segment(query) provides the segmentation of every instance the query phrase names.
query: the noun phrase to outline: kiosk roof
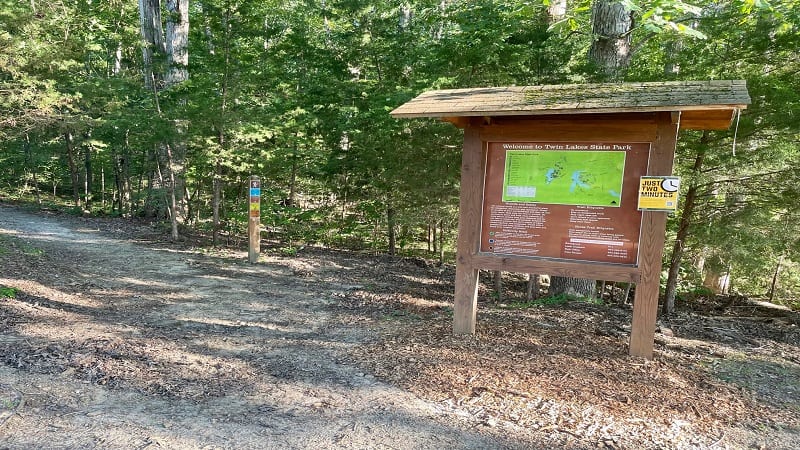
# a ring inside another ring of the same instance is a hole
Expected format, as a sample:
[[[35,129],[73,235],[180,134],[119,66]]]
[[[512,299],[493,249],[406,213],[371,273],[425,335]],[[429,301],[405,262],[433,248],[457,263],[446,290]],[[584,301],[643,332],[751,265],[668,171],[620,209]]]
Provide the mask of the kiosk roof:
[[[457,118],[472,117],[525,116],[659,112],[681,112],[681,129],[728,129],[737,111],[745,108],[750,102],[745,80],[719,80],[715,81],[689,81],[521,86],[459,89],[427,91],[392,111],[391,115],[398,118],[437,117],[458,124],[463,122]]]

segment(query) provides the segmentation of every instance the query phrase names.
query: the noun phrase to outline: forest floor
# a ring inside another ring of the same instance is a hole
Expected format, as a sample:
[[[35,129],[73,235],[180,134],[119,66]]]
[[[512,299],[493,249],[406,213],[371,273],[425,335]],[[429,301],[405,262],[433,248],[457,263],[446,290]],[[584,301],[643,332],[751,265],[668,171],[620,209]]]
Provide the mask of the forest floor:
[[[738,299],[694,301],[660,324],[654,360],[648,361],[626,355],[631,308],[624,304],[601,305],[578,302],[527,308],[492,301],[482,287],[475,337],[455,337],[451,333],[453,268],[423,261],[308,248],[289,258],[266,253],[257,265],[247,264],[246,252],[170,244],[159,229],[140,222],[117,219],[82,219],[50,212],[27,212],[15,206],[0,205],[0,448],[139,448],[391,448],[470,449],[503,448],[547,449],[800,448],[800,316],[795,312]]]

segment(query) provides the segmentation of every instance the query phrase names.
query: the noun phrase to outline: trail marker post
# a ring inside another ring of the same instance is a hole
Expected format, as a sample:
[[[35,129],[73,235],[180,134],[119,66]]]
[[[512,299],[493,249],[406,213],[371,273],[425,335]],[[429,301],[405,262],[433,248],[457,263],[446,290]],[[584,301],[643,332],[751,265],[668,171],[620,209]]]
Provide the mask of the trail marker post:
[[[251,176],[249,182],[249,219],[248,223],[249,249],[249,262],[253,264],[257,263],[260,253],[260,211],[261,189],[260,178],[257,176]]]
[[[464,129],[454,305],[453,334],[475,333],[479,270],[508,271],[636,283],[629,349],[631,355],[652,358],[667,214],[677,206],[678,178],[671,176],[679,130],[728,130],[738,112],[751,103],[744,80],[699,81],[503,87],[428,91],[390,112],[397,118],[436,117]]]

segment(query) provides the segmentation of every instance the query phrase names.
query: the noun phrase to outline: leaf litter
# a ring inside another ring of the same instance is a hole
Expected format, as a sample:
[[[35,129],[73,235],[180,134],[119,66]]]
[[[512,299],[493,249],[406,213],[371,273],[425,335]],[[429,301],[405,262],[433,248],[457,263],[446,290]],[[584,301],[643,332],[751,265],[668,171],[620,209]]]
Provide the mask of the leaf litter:
[[[626,355],[631,306],[619,303],[604,305],[577,302],[524,309],[503,307],[482,286],[475,336],[452,335],[453,268],[421,260],[307,248],[292,257],[269,256],[255,268],[239,262],[241,252],[222,250],[208,252],[164,242],[159,231],[136,221],[39,217],[59,224],[65,237],[81,233],[138,242],[133,263],[150,265],[145,274],[115,273],[108,266],[114,255],[53,240],[33,241],[37,229],[2,234],[6,252],[0,253],[0,284],[18,289],[17,296],[0,300],[0,360],[3,374],[31,382],[26,386],[0,384],[0,440],[10,447],[46,442],[61,430],[74,431],[79,416],[90,431],[69,441],[76,445],[116,442],[133,446],[160,445],[256,448],[266,432],[280,446],[306,448],[314,443],[349,448],[396,446],[442,448],[800,448],[800,336],[797,312],[773,309],[742,299],[707,299],[683,305],[675,315],[660,320],[655,359],[648,361]],[[402,404],[432,421],[461,430],[461,441],[434,442],[432,433],[415,440],[400,435],[375,441],[375,422],[348,421],[335,414],[359,402],[377,417]],[[126,438],[97,431],[105,404],[91,402],[85,390],[100,398],[122,394],[170,404],[169,413],[146,418],[118,413],[106,420],[141,421]],[[179,413],[183,403],[218,409],[205,418],[221,432],[191,438],[176,431],[189,420]],[[294,428],[312,425],[307,413],[337,416],[342,425],[332,435],[299,434]],[[379,387],[395,394],[375,399],[352,396],[359,386]],[[525,290],[510,277],[505,298]],[[152,432],[153,424],[176,434],[169,439]],[[36,416],[51,424],[35,432]],[[178,260],[183,268],[177,273],[164,269]],[[245,281],[249,292],[231,287]],[[81,387],[79,395],[62,386]],[[19,438],[21,430],[35,435]]]

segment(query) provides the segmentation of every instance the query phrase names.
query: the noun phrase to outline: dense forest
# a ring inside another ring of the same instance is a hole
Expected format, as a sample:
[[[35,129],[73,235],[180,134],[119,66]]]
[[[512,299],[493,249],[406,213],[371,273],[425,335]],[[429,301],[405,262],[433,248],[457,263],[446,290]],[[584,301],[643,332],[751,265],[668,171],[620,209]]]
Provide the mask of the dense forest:
[[[0,17],[0,198],[94,215],[140,216],[162,220],[176,240],[189,231],[206,233],[217,245],[246,234],[247,180],[252,174],[261,177],[263,237],[279,243],[287,254],[306,244],[446,258],[451,255],[457,220],[461,135],[457,127],[433,120],[394,120],[387,113],[425,90],[466,87],[629,81],[745,79],[753,102],[726,132],[681,132],[675,171],[683,178],[680,210],[669,220],[663,279],[668,297],[687,298],[710,287],[800,306],[800,176],[795,168],[800,162],[800,3],[796,0],[661,1],[379,0],[165,0],[1,0]]]

